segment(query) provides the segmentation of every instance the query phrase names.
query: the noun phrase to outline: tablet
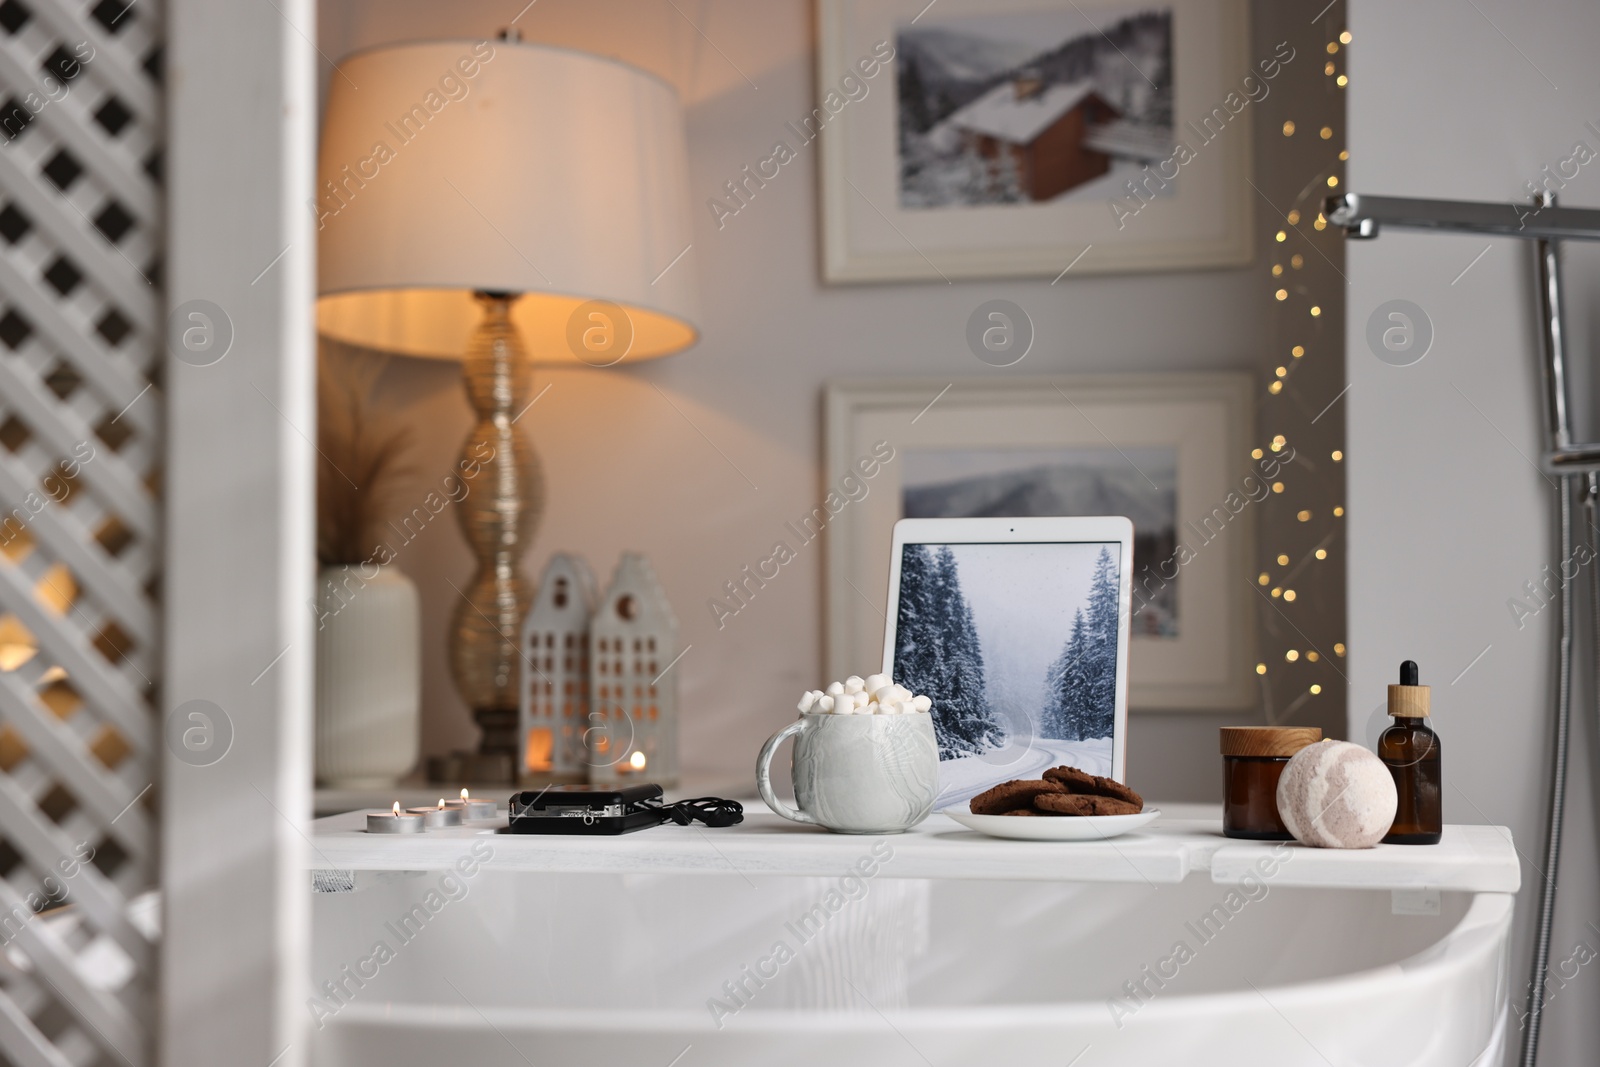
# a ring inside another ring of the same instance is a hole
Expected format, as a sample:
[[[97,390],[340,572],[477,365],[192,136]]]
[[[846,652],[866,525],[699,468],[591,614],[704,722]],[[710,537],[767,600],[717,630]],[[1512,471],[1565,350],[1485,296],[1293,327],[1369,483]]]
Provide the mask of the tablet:
[[[1123,517],[901,519],[894,528],[883,669],[894,681],[930,698],[940,757],[938,809],[962,803],[993,785],[1017,778],[1037,778],[1047,768],[1064,764],[1124,781],[1133,526]]]

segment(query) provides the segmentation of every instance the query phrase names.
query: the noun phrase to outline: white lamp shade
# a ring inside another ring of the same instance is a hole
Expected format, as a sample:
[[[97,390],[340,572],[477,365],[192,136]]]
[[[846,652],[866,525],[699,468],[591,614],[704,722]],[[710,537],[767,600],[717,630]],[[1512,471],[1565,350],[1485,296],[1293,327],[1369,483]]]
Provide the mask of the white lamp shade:
[[[460,359],[469,333],[483,316],[473,291],[522,292],[512,311],[531,358],[541,362],[594,361],[577,338],[594,325],[632,334],[625,358],[631,361],[678,352],[697,340],[693,257],[682,255],[691,243],[685,134],[681,108],[674,89],[650,75],[612,60],[556,48],[503,41],[451,40],[380,48],[348,57],[331,81],[319,157],[318,195],[312,206],[319,219],[319,332],[343,342],[412,355]],[[593,318],[583,304],[606,301],[628,313]]]

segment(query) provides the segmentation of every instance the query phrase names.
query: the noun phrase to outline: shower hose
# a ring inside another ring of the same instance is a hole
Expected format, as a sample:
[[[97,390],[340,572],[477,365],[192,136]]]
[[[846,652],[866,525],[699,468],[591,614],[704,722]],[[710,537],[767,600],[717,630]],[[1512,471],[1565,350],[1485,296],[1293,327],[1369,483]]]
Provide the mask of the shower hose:
[[[1556,720],[1552,747],[1545,862],[1541,871],[1540,900],[1520,1061],[1521,1067],[1536,1066],[1555,907],[1565,801],[1565,787],[1570,736],[1572,647],[1576,587],[1568,575],[1567,561],[1573,558],[1573,547],[1578,538],[1574,526],[1573,492],[1581,486],[1583,498],[1584,539],[1591,551],[1590,563],[1594,563],[1596,550],[1600,550],[1600,526],[1597,522],[1597,497],[1600,493],[1600,476],[1591,473],[1585,477],[1569,474],[1558,479],[1560,534],[1560,630],[1558,643]],[[1591,565],[1591,603],[1596,639],[1600,642],[1600,565]],[[1600,655],[1597,655],[1597,695],[1600,695]]]

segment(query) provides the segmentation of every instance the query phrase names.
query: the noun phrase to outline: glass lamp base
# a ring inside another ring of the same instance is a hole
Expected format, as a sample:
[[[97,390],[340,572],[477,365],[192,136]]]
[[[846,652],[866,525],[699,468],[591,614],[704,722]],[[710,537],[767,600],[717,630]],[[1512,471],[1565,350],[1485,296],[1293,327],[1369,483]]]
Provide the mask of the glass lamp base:
[[[464,384],[477,421],[464,443],[458,467],[468,493],[455,506],[463,533],[477,563],[475,575],[459,592],[450,630],[449,657],[455,686],[483,732],[478,754],[505,761],[508,780],[518,756],[517,729],[519,698],[524,663],[518,647],[521,624],[532,599],[532,585],[522,577],[521,560],[539,525],[544,506],[544,480],[537,456],[517,422],[531,404],[532,369],[509,313],[515,294],[478,294],[485,315],[470,340],[463,369]]]

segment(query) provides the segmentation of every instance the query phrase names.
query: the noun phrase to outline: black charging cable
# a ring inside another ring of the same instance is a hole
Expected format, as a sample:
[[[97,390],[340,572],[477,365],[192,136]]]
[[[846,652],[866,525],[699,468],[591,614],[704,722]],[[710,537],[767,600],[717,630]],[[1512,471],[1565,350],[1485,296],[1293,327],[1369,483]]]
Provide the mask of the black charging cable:
[[[711,797],[704,797],[665,804],[658,799],[640,802],[640,808],[659,812],[663,823],[670,821],[686,827],[696,820],[710,827],[725,827],[740,824],[744,817],[742,804],[733,800]]]

